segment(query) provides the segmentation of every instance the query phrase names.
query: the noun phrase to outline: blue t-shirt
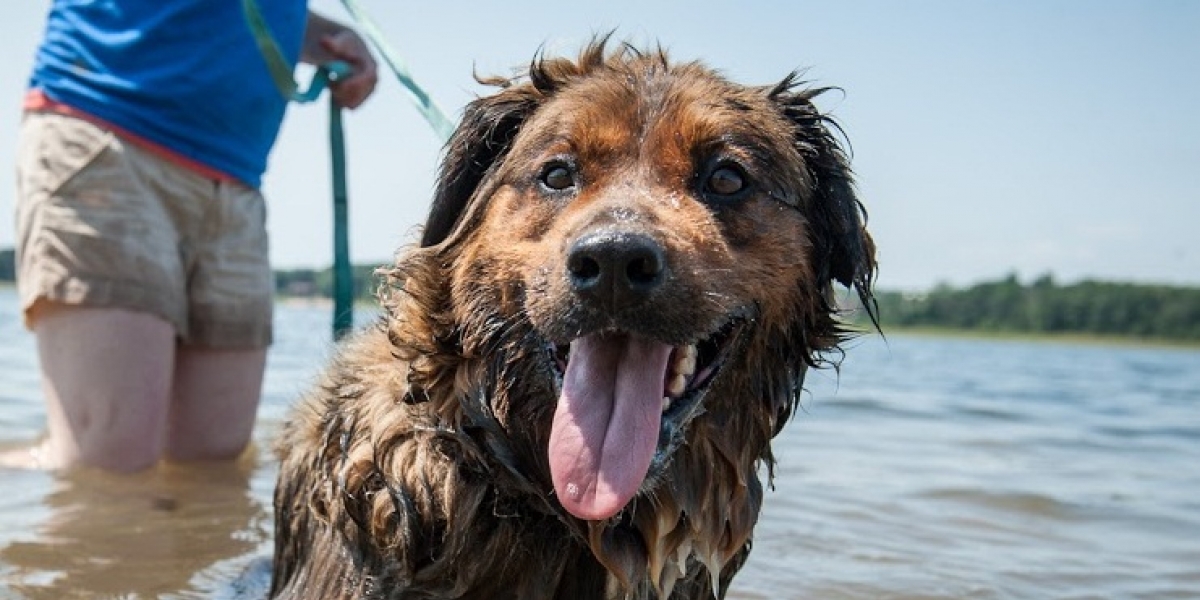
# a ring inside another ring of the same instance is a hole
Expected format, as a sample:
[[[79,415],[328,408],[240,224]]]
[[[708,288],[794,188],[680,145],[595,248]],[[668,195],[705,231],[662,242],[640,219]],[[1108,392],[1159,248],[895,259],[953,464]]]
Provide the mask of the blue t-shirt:
[[[50,99],[76,108],[257,188],[287,105],[275,84],[246,23],[238,0],[53,0],[44,38],[36,56],[30,87],[42,90]],[[307,17],[307,0],[260,0],[261,10],[286,58],[294,64],[299,54]]]

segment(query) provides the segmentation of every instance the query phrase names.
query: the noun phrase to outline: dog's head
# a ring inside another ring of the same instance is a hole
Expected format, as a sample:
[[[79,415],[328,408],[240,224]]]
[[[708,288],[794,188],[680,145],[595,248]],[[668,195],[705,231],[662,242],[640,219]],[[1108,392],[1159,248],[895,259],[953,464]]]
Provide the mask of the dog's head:
[[[771,87],[741,87],[697,63],[673,64],[662,51],[607,50],[603,40],[588,47],[576,61],[538,58],[524,77],[497,81],[499,93],[473,101],[449,144],[420,249],[395,272],[399,287],[435,315],[424,347],[470,360],[506,351],[505,361],[540,365],[521,371],[522,400],[492,400],[488,411],[514,428],[546,424],[549,434],[533,433],[560,502],[572,515],[590,521],[609,519],[642,493],[663,497],[655,488],[694,461],[676,459],[677,453],[703,453],[744,483],[759,461],[771,462],[769,441],[795,406],[806,367],[820,363],[843,337],[833,298],[835,283],[852,288],[869,307],[875,254],[853,186],[847,158],[833,134],[836,128],[811,102],[822,90],[802,88],[793,75]],[[409,374],[417,387],[447,385],[464,377],[444,375],[428,360]],[[439,290],[418,289],[429,280],[441,281]],[[484,361],[483,370],[511,368]]]

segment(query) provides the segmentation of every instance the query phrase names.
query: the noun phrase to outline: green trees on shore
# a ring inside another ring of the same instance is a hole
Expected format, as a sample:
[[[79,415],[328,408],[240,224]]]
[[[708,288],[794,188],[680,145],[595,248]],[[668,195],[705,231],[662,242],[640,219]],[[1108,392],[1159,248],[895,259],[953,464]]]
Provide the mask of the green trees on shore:
[[[322,269],[295,269],[275,271],[275,287],[278,295],[293,297],[332,297],[333,281],[333,273],[331,267]],[[360,300],[373,300],[380,281],[374,272],[378,265],[357,265],[352,267],[352,274],[354,297]],[[11,283],[15,281],[15,251],[10,248],[0,248],[0,283]]]
[[[1200,342],[1200,288],[1093,281],[1089,280],[1063,285],[1047,274],[1027,284],[1020,283],[1014,274],[1002,279],[960,288],[941,285],[922,293],[877,291],[877,298],[881,324],[884,330],[903,328],[934,328],[1002,333],[1082,334],[1196,342]],[[281,296],[302,297],[332,297],[332,269],[276,270],[276,290]],[[374,273],[376,265],[358,265],[353,268],[354,291],[356,299],[373,301],[380,280]],[[15,277],[12,249],[0,249],[0,282],[12,282]]]
[[[287,297],[313,297],[332,298],[333,282],[333,271],[331,267],[319,270],[307,269],[275,270],[275,285],[277,294]],[[374,272],[379,265],[353,265],[352,269],[353,295],[357,301],[373,301],[380,281]]]
[[[886,333],[888,327],[921,327],[1020,333],[1074,333],[1200,342],[1200,288],[1103,282],[1087,280],[1067,285],[1056,284],[1050,275],[1045,275],[1024,286],[1013,276],[960,289],[942,285],[926,293],[881,292],[877,295],[882,325]]]

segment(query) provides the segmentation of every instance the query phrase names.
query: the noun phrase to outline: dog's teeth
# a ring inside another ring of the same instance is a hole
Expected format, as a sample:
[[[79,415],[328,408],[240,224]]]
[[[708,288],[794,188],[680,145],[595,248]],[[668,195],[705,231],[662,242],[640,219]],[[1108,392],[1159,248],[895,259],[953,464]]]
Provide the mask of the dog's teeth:
[[[696,360],[698,352],[695,345],[677,347],[674,360],[671,366],[672,373],[685,376],[690,376],[694,374],[696,365]]]
[[[661,412],[666,412],[670,408],[671,400],[670,396],[664,396],[662,399],[661,408]]]
[[[685,375],[676,373],[667,387],[667,395],[673,397],[677,397],[683,394],[686,388],[687,378]]]
[[[681,374],[690,376],[695,372],[697,353],[696,347],[690,344],[678,364],[677,372]]]

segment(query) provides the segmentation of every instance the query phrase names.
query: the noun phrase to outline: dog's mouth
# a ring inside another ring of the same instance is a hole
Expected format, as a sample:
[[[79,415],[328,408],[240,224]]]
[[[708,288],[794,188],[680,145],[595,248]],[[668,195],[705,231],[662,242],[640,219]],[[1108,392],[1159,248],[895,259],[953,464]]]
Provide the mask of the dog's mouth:
[[[617,514],[641,488],[653,462],[661,464],[686,424],[697,412],[704,396],[728,360],[747,319],[737,316],[696,344],[671,345],[626,332],[606,331],[585,335],[564,346],[551,346],[551,357],[562,383],[549,444],[549,457],[553,482],[561,504],[572,514],[586,520],[601,520]]]

